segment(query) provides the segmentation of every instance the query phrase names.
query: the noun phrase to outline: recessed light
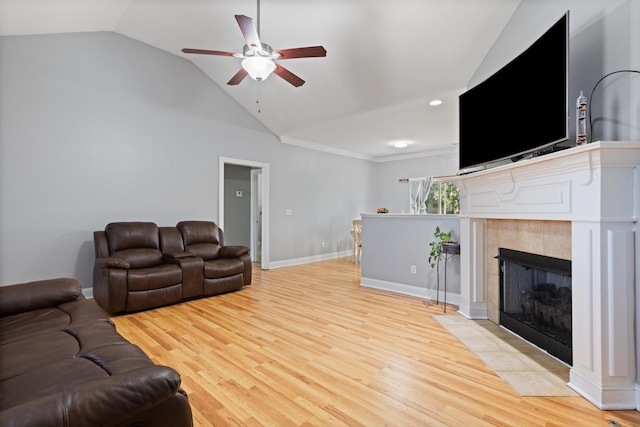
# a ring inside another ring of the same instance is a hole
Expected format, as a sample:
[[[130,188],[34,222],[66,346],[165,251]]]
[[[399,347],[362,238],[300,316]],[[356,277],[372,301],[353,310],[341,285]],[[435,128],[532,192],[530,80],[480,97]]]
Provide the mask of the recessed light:
[[[431,101],[430,100],[429,105],[433,106],[437,106],[443,103],[442,102],[442,101],[438,99],[435,99]]]
[[[403,140],[398,140],[400,141],[395,141],[393,142],[393,146],[396,148],[404,148],[408,146],[409,145],[409,141]]]

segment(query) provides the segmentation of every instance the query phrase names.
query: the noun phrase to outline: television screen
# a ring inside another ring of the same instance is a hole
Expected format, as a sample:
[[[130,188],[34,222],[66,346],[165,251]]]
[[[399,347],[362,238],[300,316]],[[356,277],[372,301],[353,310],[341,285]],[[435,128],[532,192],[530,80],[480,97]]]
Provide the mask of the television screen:
[[[467,173],[493,162],[509,159],[514,160],[569,139],[568,67],[569,11],[523,52],[494,74],[479,84],[459,96],[459,163],[460,173]]]

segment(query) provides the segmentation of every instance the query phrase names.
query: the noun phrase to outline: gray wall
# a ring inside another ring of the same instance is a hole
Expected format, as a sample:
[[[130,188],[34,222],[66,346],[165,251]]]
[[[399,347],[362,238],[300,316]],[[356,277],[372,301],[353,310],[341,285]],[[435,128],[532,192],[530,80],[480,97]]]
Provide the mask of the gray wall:
[[[460,218],[456,215],[404,215],[383,214],[379,215],[368,215],[363,218],[362,282],[367,285],[411,295],[436,299],[438,270],[440,274],[440,301],[444,296],[444,259],[438,269],[430,267],[428,259],[431,248],[429,243],[435,240],[434,235],[437,226],[444,232],[452,231],[452,239],[459,242],[460,232]],[[447,293],[452,297],[447,302],[457,304],[460,296],[460,261],[458,255],[447,259]],[[410,265],[416,265],[416,274],[411,274]]]
[[[93,231],[103,229],[109,222],[136,220],[153,221],[160,225],[173,225],[184,219],[218,220],[218,163],[221,156],[271,164],[271,242],[270,246],[271,262],[294,259],[349,249],[351,220],[361,212],[373,210],[375,167],[373,163],[283,144],[196,67],[187,60],[112,32],[0,37],[0,285],[61,276],[77,278],[84,287],[92,287]],[[293,209],[293,216],[284,216],[284,209]],[[321,241],[329,242],[321,249]]]
[[[250,241],[251,201],[251,167],[235,165],[226,165],[224,169],[224,198],[225,222],[224,227],[225,243],[228,245],[240,245],[251,247]],[[242,192],[241,197],[236,196],[237,190]]]

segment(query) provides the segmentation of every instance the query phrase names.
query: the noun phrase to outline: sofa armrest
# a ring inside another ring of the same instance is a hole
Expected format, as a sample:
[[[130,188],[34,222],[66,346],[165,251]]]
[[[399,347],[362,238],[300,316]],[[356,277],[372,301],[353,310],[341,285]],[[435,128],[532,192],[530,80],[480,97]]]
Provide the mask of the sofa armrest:
[[[64,303],[83,298],[81,285],[74,278],[56,278],[23,283],[0,287],[0,317],[49,307],[53,307]]]
[[[222,246],[219,252],[219,256],[225,258],[236,258],[249,253],[249,248],[245,246]]]
[[[95,267],[102,268],[117,268],[126,269],[130,268],[130,263],[125,260],[121,258],[115,257],[106,257],[102,258],[97,258],[95,261]]]
[[[159,365],[155,365],[93,381],[68,387],[64,392],[46,395],[0,412],[0,425],[27,426],[46,425],[99,426],[135,425],[135,420],[142,414],[151,410],[155,407],[162,408],[162,403],[173,398],[177,393],[181,393],[179,374],[171,368]],[[184,405],[181,413],[163,413],[168,426],[191,426],[192,416],[189,405]]]

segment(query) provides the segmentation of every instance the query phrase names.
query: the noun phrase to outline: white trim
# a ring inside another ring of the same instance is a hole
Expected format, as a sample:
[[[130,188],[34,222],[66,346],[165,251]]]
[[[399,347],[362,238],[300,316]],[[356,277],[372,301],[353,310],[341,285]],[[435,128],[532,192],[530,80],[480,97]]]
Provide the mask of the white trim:
[[[410,154],[398,155],[380,157],[374,158],[372,161],[380,163],[394,161],[406,160],[426,157],[447,156],[457,155],[457,152],[454,147],[447,148],[437,149]]]
[[[395,155],[378,157],[352,152],[350,151],[324,145],[314,143],[282,135],[279,138],[281,143],[302,147],[308,149],[336,154],[342,156],[355,158],[379,163],[392,161],[405,160],[426,157],[457,155],[456,147],[451,147],[426,151],[410,154]]]
[[[361,160],[376,161],[374,157],[340,149],[314,143],[298,139],[285,136],[280,136],[280,142],[286,144],[297,146],[318,151],[321,151],[339,155],[361,159]]]

